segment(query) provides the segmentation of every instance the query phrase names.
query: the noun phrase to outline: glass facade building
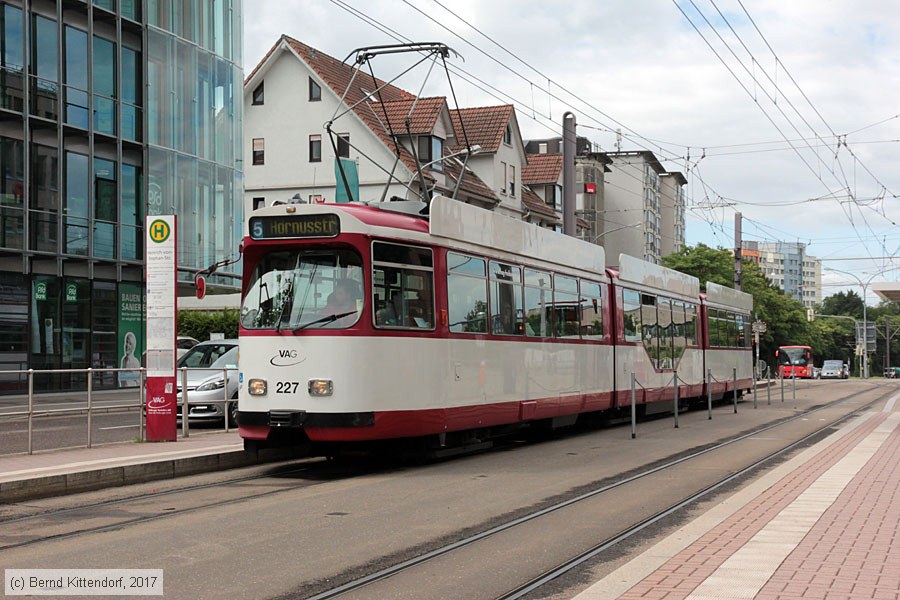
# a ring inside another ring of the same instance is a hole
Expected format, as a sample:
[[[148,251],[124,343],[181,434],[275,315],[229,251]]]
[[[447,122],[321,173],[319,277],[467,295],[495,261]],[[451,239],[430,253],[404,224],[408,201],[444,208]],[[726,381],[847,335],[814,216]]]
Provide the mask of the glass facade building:
[[[0,371],[16,369],[107,368],[121,365],[125,333],[135,333],[143,350],[144,217],[155,214],[178,214],[179,287],[190,294],[193,274],[215,262],[237,256],[242,229],[241,111],[242,107],[242,0],[0,0]],[[238,292],[240,269],[238,264],[220,270],[208,283]],[[0,374],[0,390],[21,390],[24,378]],[[73,378],[39,379],[48,387],[69,387]],[[112,386],[124,384],[112,375],[95,380],[95,385]]]

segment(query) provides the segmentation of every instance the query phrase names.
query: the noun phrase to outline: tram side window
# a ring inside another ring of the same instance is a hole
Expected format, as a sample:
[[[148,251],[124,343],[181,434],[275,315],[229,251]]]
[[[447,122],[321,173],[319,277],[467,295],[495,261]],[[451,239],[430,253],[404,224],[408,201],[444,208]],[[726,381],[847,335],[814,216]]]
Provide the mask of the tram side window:
[[[488,318],[486,261],[480,258],[449,252],[447,258],[448,280],[448,311],[450,331],[456,333],[486,333]]]
[[[554,310],[555,336],[561,338],[580,338],[580,318],[578,284],[577,279],[558,275],[554,275]]]
[[[685,303],[685,329],[684,327],[685,342],[687,346],[697,346],[696,329],[696,305],[688,303]]]
[[[432,253],[430,249],[383,242],[374,242],[372,248],[373,272],[373,302],[375,313],[375,323],[377,327],[392,328],[434,329],[433,270],[433,262]]]
[[[640,312],[641,306],[639,293],[634,290],[620,290],[621,294],[621,303],[623,307],[624,319],[624,333],[626,342],[642,342],[642,337]]]
[[[710,308],[707,311],[707,328],[709,340],[709,347],[719,347],[718,338],[717,326],[718,322],[718,310]]]
[[[525,335],[531,337],[547,337],[551,336],[552,314],[548,309],[552,302],[552,287],[550,273],[524,268],[524,299]]]
[[[744,348],[748,346],[747,342],[749,337],[747,334],[747,327],[748,323],[743,315],[735,314],[737,339],[736,346]]]
[[[648,354],[653,361],[656,361],[658,357],[658,327],[656,305],[656,297],[648,294],[641,294],[641,318],[643,343]]]
[[[583,339],[601,340],[603,335],[602,310],[602,299],[601,284],[582,280],[581,285],[580,320],[580,327]]]
[[[738,336],[736,324],[736,316],[734,313],[723,311],[724,312],[727,335],[724,345],[728,347],[734,347],[738,346]]]
[[[657,367],[661,369],[670,369],[674,368],[675,355],[673,341],[674,336],[672,314],[671,301],[666,298],[659,298],[657,302],[658,328],[657,326],[659,351]]]
[[[674,356],[676,361],[680,359],[684,353],[687,344],[685,330],[686,325],[685,320],[685,306],[684,302],[672,300],[672,320],[673,334]]]
[[[522,304],[522,279],[521,268],[517,266],[491,261],[490,266],[491,314],[491,330],[493,334],[504,335],[522,335],[524,331]]]

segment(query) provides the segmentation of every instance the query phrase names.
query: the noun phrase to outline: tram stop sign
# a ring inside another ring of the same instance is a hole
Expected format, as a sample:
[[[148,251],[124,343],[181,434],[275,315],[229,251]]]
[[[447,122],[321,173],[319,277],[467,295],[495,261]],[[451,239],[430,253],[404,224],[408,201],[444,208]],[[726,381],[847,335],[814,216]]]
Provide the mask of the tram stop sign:
[[[206,290],[206,284],[205,277],[201,276],[197,276],[195,280],[196,294],[197,299],[203,300]]]
[[[766,322],[758,321],[754,321],[751,328],[753,333],[765,333],[767,330],[767,326]]]

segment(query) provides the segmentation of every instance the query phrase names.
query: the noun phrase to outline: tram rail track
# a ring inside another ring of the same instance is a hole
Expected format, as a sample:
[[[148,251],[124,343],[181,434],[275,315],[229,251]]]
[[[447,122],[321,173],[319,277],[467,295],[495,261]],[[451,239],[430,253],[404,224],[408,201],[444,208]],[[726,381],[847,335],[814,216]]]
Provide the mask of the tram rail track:
[[[287,465],[256,474],[103,501],[76,507],[68,507],[0,520],[0,556],[5,551],[120,529],[190,513],[264,498],[314,485],[307,480],[338,481],[354,474],[347,466],[328,463],[305,463],[300,466]],[[794,415],[742,432],[722,441],[703,446],[694,451],[661,460],[640,471],[634,470],[617,481],[606,480],[607,485],[499,525],[490,527],[449,544],[421,552],[419,556],[400,562],[393,567],[350,581],[339,587],[323,591],[322,582],[311,582],[297,593],[304,596],[308,593],[319,593],[312,598],[338,597],[389,577],[482,540],[494,538],[505,531],[623,486],[740,441],[837,405],[858,395],[859,391],[801,411]],[[230,488],[237,489],[234,496],[207,501],[193,499],[189,506],[178,507],[179,494],[186,494],[190,501],[190,493],[215,492]],[[121,508],[122,517],[94,525],[82,517],[94,511],[112,513]],[[826,430],[883,399],[878,397],[842,417],[818,428],[817,433]],[[47,534],[41,534],[41,519],[54,524],[58,531]],[[36,528],[9,535],[13,526],[22,527],[34,522]],[[581,561],[572,563],[571,570],[592,557],[580,552]],[[60,523],[73,525],[68,531],[58,532]],[[298,476],[304,480],[300,485],[288,478]],[[546,581],[552,581],[567,571],[561,571]],[[165,503],[157,503],[159,499],[178,498]],[[563,568],[567,561],[556,566],[554,572]],[[260,491],[257,484],[266,485],[270,488]],[[525,585],[531,585],[537,582],[532,577]],[[524,597],[513,595],[505,595],[497,597]],[[342,580],[331,576],[331,582]],[[155,503],[146,507],[141,503]],[[532,591],[523,589],[525,595]]]
[[[748,431],[744,431],[729,438],[644,469],[571,498],[534,511],[436,548],[428,550],[388,567],[345,582],[338,586],[305,597],[311,600],[327,600],[346,596],[351,598],[354,592],[370,593],[367,588],[401,575],[406,575],[430,562],[494,538],[524,525],[531,524],[543,518],[575,506],[604,494],[767,432],[839,405],[857,396],[860,392],[855,392],[829,402],[800,411],[796,414]],[[806,435],[685,497],[623,529],[523,583],[495,597],[504,600],[523,598],[618,545],[629,540],[653,525],[681,511],[778,458],[806,444],[897,392],[892,386],[890,391],[871,400],[847,413],[816,428]],[[876,390],[881,386],[875,385],[870,390]]]
[[[90,517],[91,511],[102,511],[112,508],[149,502],[159,501],[182,494],[187,495],[196,492],[236,486],[268,479],[272,479],[312,472],[315,466],[308,464],[295,468],[282,468],[268,469],[263,473],[232,478],[226,480],[182,486],[160,491],[155,491],[76,506],[41,511],[36,513],[8,518],[0,518],[0,527],[7,528],[12,525],[35,524],[65,518],[75,522],[81,514]],[[285,485],[261,492],[247,494],[211,502],[202,502],[183,508],[165,508],[156,513],[140,515],[100,526],[82,528],[64,532],[12,543],[5,543],[0,534],[0,552],[52,541],[62,540],[149,522],[197,511],[265,497],[296,490],[299,485]]]

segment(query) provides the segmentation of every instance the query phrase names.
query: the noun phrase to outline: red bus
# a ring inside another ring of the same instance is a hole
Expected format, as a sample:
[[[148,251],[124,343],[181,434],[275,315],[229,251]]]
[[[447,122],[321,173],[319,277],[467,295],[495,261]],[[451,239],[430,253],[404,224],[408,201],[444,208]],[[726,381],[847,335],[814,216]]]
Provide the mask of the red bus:
[[[778,377],[814,378],[814,373],[813,358],[812,351],[810,346],[781,346],[776,352],[776,363],[778,367]]]

